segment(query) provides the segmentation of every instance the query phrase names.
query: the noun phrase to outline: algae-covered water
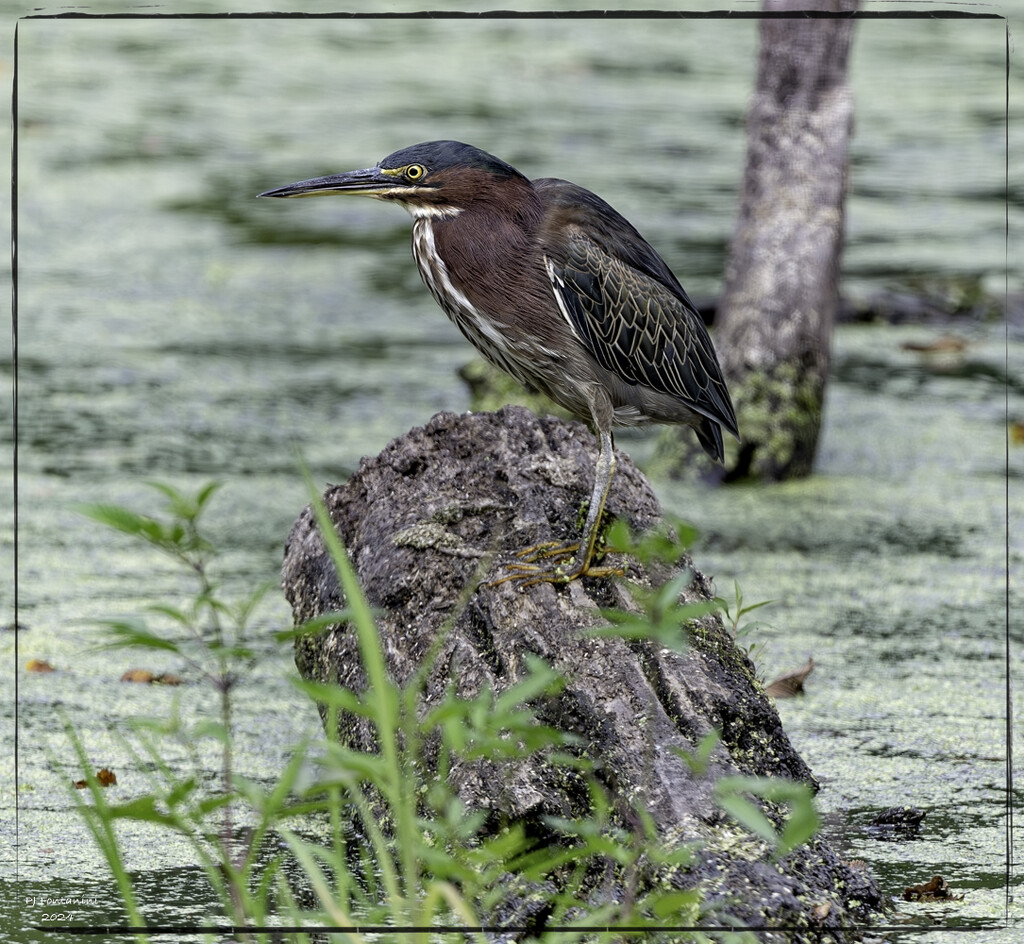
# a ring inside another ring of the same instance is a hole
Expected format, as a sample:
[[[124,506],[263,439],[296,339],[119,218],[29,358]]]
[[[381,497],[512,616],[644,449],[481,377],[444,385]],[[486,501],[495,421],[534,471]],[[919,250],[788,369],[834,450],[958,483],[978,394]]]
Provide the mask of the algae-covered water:
[[[743,168],[743,116],[756,65],[756,22],[731,19],[130,19],[33,19],[19,23],[17,77],[18,620],[24,628],[0,634],[7,727],[12,731],[17,677],[17,766],[2,769],[0,941],[27,941],[48,897],[78,898],[83,922],[119,921],[119,903],[70,804],[67,783],[78,776],[63,729],[65,718],[81,732],[91,759],[120,773],[112,797],[130,798],[139,771],[115,732],[133,714],[167,714],[176,698],[187,718],[215,715],[215,702],[179,663],[95,651],[93,622],[179,596],[183,584],[170,564],[91,524],[72,509],[81,500],[147,506],[152,478],[188,489],[214,478],[225,482],[209,513],[228,590],[275,579],[288,529],[307,500],[296,457],[303,456],[318,482],[343,481],[362,457],[442,409],[466,410],[469,396],[455,374],[471,353],[420,284],[409,254],[409,218],[369,201],[255,201],[255,193],[293,180],[364,165],[415,141],[449,136],[485,147],[534,176],[562,175],[598,191],[639,226],[698,300],[718,293]],[[1024,420],[1024,329],[1000,320],[1002,288],[1022,289],[1017,253],[1006,251],[1006,222],[1020,232],[1021,104],[1011,98],[1010,204],[1005,199],[1005,23],[995,19],[859,21],[850,73],[857,102],[842,292],[857,304],[879,291],[931,292],[956,305],[995,297],[988,316],[945,325],[850,325],[837,330],[823,436],[813,478],[778,486],[708,490],[656,481],[664,505],[700,528],[695,559],[726,597],[737,579],[747,601],[771,600],[746,638],[767,678],[815,658],[805,696],[778,704],[787,730],[820,779],[829,833],[847,857],[867,860],[890,896],[940,873],[964,899],[944,905],[899,905],[891,924],[935,928],[913,938],[1012,941],[1020,911],[1007,906],[1006,631],[1012,628],[1009,669],[1019,675],[1020,593],[1005,577],[1021,571],[1024,447],[1007,442],[1007,420]],[[239,772],[271,780],[301,736],[317,732],[317,713],[293,690],[290,648],[271,639],[290,619],[283,599],[272,593],[255,615],[262,662],[238,690]],[[188,925],[215,915],[184,849],[138,830],[123,835],[144,912],[153,923]],[[927,811],[919,837],[895,843],[864,830],[880,809],[908,803]],[[121,673],[137,664],[185,675],[181,688],[120,684]],[[937,357],[906,348],[954,333],[964,349]],[[3,554],[13,570],[14,506],[5,509]],[[619,443],[642,461],[653,440],[632,434]],[[14,588],[4,581],[2,622],[13,623]],[[27,673],[28,659],[48,660],[56,673]],[[13,437],[5,424],[5,462],[12,462]]]

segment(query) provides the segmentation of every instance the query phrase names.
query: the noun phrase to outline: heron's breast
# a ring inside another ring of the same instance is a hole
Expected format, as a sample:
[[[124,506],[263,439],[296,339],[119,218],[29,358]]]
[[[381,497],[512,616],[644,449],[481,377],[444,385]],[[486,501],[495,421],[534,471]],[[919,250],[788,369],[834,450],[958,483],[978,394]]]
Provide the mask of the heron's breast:
[[[489,356],[493,353],[507,355],[511,354],[508,336],[490,312],[480,304],[480,299],[471,297],[479,293],[464,288],[465,278],[454,279],[445,255],[439,245],[432,219],[421,218],[416,220],[413,231],[413,253],[423,280],[442,309],[476,347]]]

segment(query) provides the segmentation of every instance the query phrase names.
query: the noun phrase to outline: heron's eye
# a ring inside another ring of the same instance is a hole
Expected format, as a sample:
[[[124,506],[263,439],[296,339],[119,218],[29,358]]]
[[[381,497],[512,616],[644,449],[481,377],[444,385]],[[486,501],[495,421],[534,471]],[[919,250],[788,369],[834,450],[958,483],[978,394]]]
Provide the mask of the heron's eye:
[[[408,166],[405,170],[405,175],[408,180],[413,181],[421,179],[426,173],[426,169],[421,165],[417,164],[413,164]]]

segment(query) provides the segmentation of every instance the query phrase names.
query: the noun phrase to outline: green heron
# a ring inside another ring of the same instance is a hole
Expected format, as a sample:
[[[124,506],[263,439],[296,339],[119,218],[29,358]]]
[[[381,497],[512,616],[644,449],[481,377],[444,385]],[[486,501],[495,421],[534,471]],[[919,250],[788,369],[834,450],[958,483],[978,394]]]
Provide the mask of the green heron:
[[[716,461],[724,458],[721,427],[738,436],[736,417],[712,343],[698,312],[665,262],[625,218],[592,192],[559,178],[528,179],[509,164],[475,147],[453,141],[433,141],[398,150],[371,168],[305,180],[259,194],[284,198],[342,194],[364,195],[401,204],[414,216],[412,250],[421,275],[440,307],[487,360],[595,427],[601,444],[582,542],[553,550],[547,545],[529,550],[507,579],[563,583],[581,576],[618,572],[594,565],[604,508],[615,466],[611,428],[656,422],[691,426],[704,450]]]

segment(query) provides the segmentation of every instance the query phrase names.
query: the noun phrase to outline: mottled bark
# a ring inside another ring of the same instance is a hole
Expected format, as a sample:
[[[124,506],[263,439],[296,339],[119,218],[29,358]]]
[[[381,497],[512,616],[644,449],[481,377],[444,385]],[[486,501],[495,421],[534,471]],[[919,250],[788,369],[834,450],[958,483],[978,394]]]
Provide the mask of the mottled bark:
[[[715,327],[715,340],[737,412],[742,442],[727,457],[730,478],[749,476],[770,481],[810,474],[819,435],[833,324],[836,319],[849,135],[852,127],[853,103],[846,77],[853,22],[851,18],[763,18],[757,83],[747,123],[748,151],[741,204],[725,274],[724,290]],[[765,11],[807,10],[807,0],[766,0]],[[855,0],[824,0],[811,6],[819,10],[851,12],[857,7]]]
[[[324,498],[377,619],[389,672],[398,683],[409,679],[443,636],[422,697],[434,705],[452,688],[469,698],[486,686],[501,694],[522,678],[534,654],[564,674],[564,687],[555,695],[539,699],[534,709],[543,722],[575,735],[628,824],[631,803],[645,808],[665,841],[702,843],[704,852],[683,884],[702,884],[708,896],[738,921],[839,929],[851,920],[851,897],[871,902],[876,894],[866,876],[848,869],[821,839],[793,853],[781,868],[741,841],[713,800],[714,779],[739,771],[813,782],[810,771],[789,742],[773,706],[754,679],[753,667],[714,615],[693,624],[688,645],[677,651],[646,640],[592,637],[585,630],[605,621],[599,607],[637,611],[635,599],[617,579],[583,579],[564,586],[480,586],[460,606],[460,595],[492,553],[497,573],[513,551],[540,541],[573,539],[581,502],[589,496],[596,456],[596,438],[582,425],[509,407],[495,414],[439,415],[364,461],[346,485],[329,489]],[[524,760],[460,762],[452,768],[448,780],[468,809],[488,811],[495,825],[515,819],[556,844],[545,817],[585,814],[590,794],[571,772],[539,755]],[[284,561],[284,587],[297,623],[345,605],[331,562],[307,508],[290,534]],[[361,690],[366,684],[354,631],[344,623],[296,643],[296,661],[304,677]],[[625,454],[620,454],[607,509],[640,532],[657,524],[661,511],[649,485]],[[710,583],[685,556],[675,563],[630,564],[630,578],[643,586],[659,585],[686,567],[693,571],[683,601],[708,600]],[[695,774],[676,751],[692,751],[712,727],[723,733],[706,776]],[[341,715],[337,734],[348,745],[373,751],[375,732],[364,717]],[[835,906],[823,924],[813,914],[813,904],[828,900]]]

